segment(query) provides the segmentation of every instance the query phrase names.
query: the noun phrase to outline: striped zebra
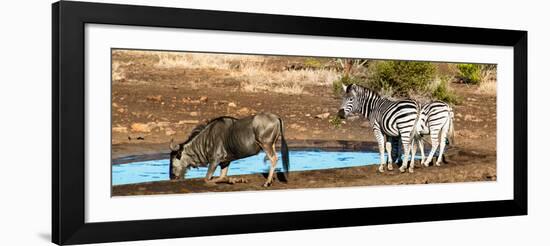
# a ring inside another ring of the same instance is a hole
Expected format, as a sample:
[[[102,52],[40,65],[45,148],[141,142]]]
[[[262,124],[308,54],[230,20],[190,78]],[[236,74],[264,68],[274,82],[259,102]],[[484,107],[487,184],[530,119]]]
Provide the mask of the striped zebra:
[[[441,101],[434,101],[422,106],[420,118],[417,126],[420,137],[418,139],[418,146],[420,150],[422,158],[422,162],[424,166],[428,166],[432,159],[438,147],[439,147],[439,152],[437,160],[435,164],[436,166],[440,166],[448,137],[452,140],[454,140],[454,127],[453,123],[454,117],[454,113],[450,105]],[[423,141],[421,137],[424,135],[430,135],[431,143],[432,147],[426,160],[424,157]],[[417,149],[413,147],[412,150],[413,151],[412,155],[414,156]]]
[[[341,107],[338,112],[338,116],[343,119],[347,117],[351,114],[359,114],[370,122],[379,147],[380,161],[379,171],[384,172],[386,164],[384,156],[387,137],[400,137],[405,151],[405,163],[407,163],[411,138],[416,134],[416,127],[419,116],[420,106],[414,100],[393,100],[382,97],[377,93],[373,91],[355,84],[347,86],[342,86],[345,92],[343,96]],[[405,173],[406,165],[402,165],[400,171]],[[388,165],[388,170],[393,170],[391,162]]]
[[[420,150],[421,156],[421,162],[424,166],[428,166],[438,148],[439,148],[437,161],[435,165],[440,167],[448,137],[451,139],[451,144],[454,137],[454,125],[453,127],[454,114],[451,106],[444,102],[440,101],[433,101],[423,105],[421,109],[420,117],[416,126],[418,135],[413,137],[413,143],[411,149],[411,158],[414,159],[416,152],[416,142]],[[388,149],[388,161],[392,161],[391,151],[398,152],[399,138],[390,138]],[[428,156],[426,159],[423,145],[423,136],[430,135],[431,143],[432,147]],[[414,164],[410,165],[414,168]]]

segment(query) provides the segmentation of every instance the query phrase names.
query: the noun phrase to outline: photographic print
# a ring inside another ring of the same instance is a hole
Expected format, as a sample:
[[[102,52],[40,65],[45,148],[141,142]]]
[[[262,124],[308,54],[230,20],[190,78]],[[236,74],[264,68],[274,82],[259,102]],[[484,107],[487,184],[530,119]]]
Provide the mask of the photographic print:
[[[429,184],[459,182],[490,182],[496,180],[496,65],[418,61],[266,55],[120,49],[111,49],[112,105],[112,153],[111,174],[112,196],[288,189],[326,188],[360,186]]]

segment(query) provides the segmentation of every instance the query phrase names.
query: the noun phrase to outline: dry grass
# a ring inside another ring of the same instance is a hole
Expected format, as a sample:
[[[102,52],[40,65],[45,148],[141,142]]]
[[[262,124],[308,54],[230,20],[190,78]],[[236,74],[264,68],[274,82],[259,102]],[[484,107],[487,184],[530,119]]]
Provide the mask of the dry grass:
[[[241,89],[248,92],[269,91],[286,94],[300,94],[304,93],[304,86],[309,85],[326,86],[330,86],[334,80],[338,78],[338,72],[331,70],[316,69],[290,70],[275,71],[267,69],[263,66],[251,65],[247,65],[231,72],[231,75],[241,81]]]
[[[481,70],[481,81],[478,89],[478,93],[480,93],[490,95],[496,95],[497,88],[497,84],[496,67],[492,68],[486,69]]]
[[[248,55],[236,55],[201,53],[165,52],[159,51],[141,51],[115,50],[112,55],[122,59],[113,59],[113,64],[112,73],[114,81],[125,79],[125,74],[126,68],[134,63],[161,69],[184,69],[211,70],[208,72],[218,72],[226,75],[240,82],[240,90],[247,92],[257,92],[266,91],[287,94],[299,94],[306,93],[304,89],[306,85],[325,86],[330,86],[334,80],[338,79],[338,72],[332,69],[323,68],[315,69],[310,68],[295,70],[288,70],[273,65],[271,62],[278,58],[274,56]]]

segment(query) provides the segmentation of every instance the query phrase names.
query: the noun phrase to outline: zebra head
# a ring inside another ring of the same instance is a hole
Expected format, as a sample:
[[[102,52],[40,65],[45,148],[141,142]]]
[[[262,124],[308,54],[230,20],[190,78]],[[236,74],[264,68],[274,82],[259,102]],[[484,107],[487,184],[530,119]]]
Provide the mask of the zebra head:
[[[354,84],[352,84],[347,86],[342,84],[343,88],[344,94],[343,94],[341,106],[338,112],[338,114],[339,118],[344,119],[353,113],[357,113],[360,112],[361,108],[361,101],[359,97],[358,96],[358,86]]]

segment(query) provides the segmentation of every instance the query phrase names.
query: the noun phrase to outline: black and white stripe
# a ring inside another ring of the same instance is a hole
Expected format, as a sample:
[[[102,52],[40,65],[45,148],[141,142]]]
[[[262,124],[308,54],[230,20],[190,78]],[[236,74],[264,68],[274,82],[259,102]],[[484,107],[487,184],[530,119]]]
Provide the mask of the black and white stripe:
[[[380,164],[379,171],[383,173],[386,163],[384,156],[387,137],[400,137],[402,142],[405,155],[405,163],[407,163],[411,141],[411,137],[417,134],[416,128],[419,117],[420,106],[414,100],[392,100],[381,96],[376,92],[360,86],[353,84],[348,86],[344,86],[344,93],[341,106],[338,114],[341,118],[345,118],[352,114],[359,114],[369,121],[373,129],[374,134],[378,144],[380,155]],[[405,172],[406,164],[399,168],[401,172]],[[392,170],[391,161],[388,165],[388,170]]]
[[[440,166],[445,148],[447,137],[453,137],[454,133],[453,121],[454,115],[452,108],[449,104],[441,101],[433,101],[422,106],[420,116],[417,127],[420,136],[416,138],[418,141],[418,146],[420,150],[422,158],[422,163],[426,166],[428,166],[432,159],[437,149],[439,148],[439,154],[435,165]],[[421,136],[430,135],[431,143],[432,146],[427,159],[424,158],[423,140]],[[413,159],[416,151],[413,146],[412,150]]]

